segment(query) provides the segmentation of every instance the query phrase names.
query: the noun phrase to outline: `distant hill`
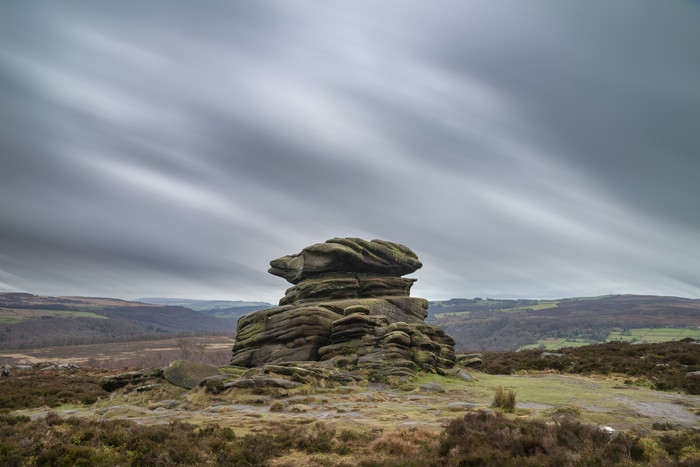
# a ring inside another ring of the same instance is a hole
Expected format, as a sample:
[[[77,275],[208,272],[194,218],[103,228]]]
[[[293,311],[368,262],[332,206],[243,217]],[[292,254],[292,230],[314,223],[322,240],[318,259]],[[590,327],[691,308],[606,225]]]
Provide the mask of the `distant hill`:
[[[674,297],[631,295],[609,295],[611,296],[569,298],[554,300],[501,300],[477,298],[430,302],[428,323],[439,325],[457,340],[457,348],[473,350],[515,350],[519,348],[536,347],[551,349],[569,346],[577,346],[608,341],[653,342],[679,340],[685,337],[700,338],[700,300]]]
[[[430,302],[428,323],[442,326],[457,342],[456,348],[467,350],[513,350],[532,347],[551,349],[610,341],[651,342],[679,340],[685,337],[700,339],[700,300],[670,297],[631,295],[613,295],[597,297],[569,298],[554,300],[503,300],[475,298]],[[237,318],[248,313],[273,306],[264,302],[190,300],[171,298],[146,298],[133,301],[94,297],[51,297],[20,293],[0,293],[0,350],[172,337],[184,333],[213,334],[235,334]]]
[[[236,328],[236,319],[216,317],[181,306],[158,305],[107,298],[87,297],[54,297],[40,296],[24,293],[0,293],[0,349],[18,349],[59,345],[82,344],[151,338],[162,338],[185,333],[232,334]]]
[[[206,314],[221,318],[233,318],[237,319],[245,314],[259,310],[273,307],[275,305],[265,302],[237,301],[215,300],[204,300],[171,298],[140,298],[135,301],[144,303],[171,306],[182,306]]]

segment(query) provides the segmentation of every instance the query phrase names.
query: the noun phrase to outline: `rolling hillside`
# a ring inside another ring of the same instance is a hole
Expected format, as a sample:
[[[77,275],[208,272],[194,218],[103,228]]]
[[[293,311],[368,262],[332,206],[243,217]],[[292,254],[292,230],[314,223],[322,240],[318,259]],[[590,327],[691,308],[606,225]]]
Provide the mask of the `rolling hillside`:
[[[526,300],[456,299],[430,303],[428,323],[440,325],[457,340],[457,348],[473,350],[515,350],[522,347],[554,348],[581,345],[616,340],[632,342],[653,342],[681,339],[685,337],[700,338],[700,300],[671,297],[632,295],[614,295],[598,297],[572,298],[554,300]]]
[[[226,334],[235,332],[236,320],[229,318],[218,318],[180,306],[164,306],[106,298],[78,297],[50,297],[21,293],[0,293],[0,349],[18,349],[59,345],[82,344],[151,338],[162,338],[184,333],[207,333]]]
[[[515,350],[521,348],[553,349],[608,341],[649,342],[679,340],[685,337],[700,339],[700,300],[669,297],[630,295],[616,295],[599,297],[537,300],[455,299],[430,303],[428,323],[441,325],[457,342],[457,350]],[[164,338],[184,333],[231,335],[235,333],[237,318],[247,313],[269,307],[268,303],[171,299],[145,299],[159,304],[90,297],[48,297],[22,293],[0,293],[0,350]]]
[[[221,300],[203,300],[172,298],[140,298],[135,301],[144,303],[171,306],[180,306],[220,318],[233,318],[237,319],[245,314],[264,309],[273,307],[275,305],[265,302],[233,301]]]

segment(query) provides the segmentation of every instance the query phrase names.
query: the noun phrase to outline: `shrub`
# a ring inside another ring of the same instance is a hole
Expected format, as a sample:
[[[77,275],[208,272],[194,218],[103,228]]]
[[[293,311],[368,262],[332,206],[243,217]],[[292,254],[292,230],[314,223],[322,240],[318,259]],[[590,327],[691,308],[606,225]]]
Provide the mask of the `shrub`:
[[[252,466],[273,464],[291,465],[289,459],[278,459],[293,450],[300,450],[303,458],[319,462],[319,452],[353,456],[348,464],[372,466],[377,465],[437,466],[458,465],[600,465],[630,465],[634,462],[664,465],[700,465],[700,434],[694,430],[632,433],[619,432],[614,437],[596,427],[583,424],[569,417],[555,423],[519,418],[510,419],[501,412],[475,411],[449,421],[441,433],[414,427],[385,433],[377,429],[357,431],[344,429],[337,432],[333,427],[322,423],[301,424],[271,420],[261,427],[262,432],[237,437],[232,428],[213,425],[198,426],[186,423],[146,426],[127,420],[104,420],[99,423],[81,418],[62,418],[52,413],[44,419],[32,420],[0,412],[0,466],[39,465],[225,465]],[[332,465],[331,459],[322,465]]]
[[[296,444],[298,448],[308,453],[314,453],[329,452],[333,449],[335,434],[335,430],[322,423],[318,422],[311,430],[308,430],[300,436]]]
[[[512,390],[508,389],[504,389],[500,386],[495,389],[494,399],[492,403],[492,407],[502,409],[507,412],[513,412],[515,408],[516,400],[516,392]]]
[[[604,344],[590,345],[581,347],[560,349],[564,357],[552,359],[541,359],[541,350],[526,350],[518,352],[485,352],[482,357],[482,371],[489,374],[511,374],[519,370],[552,371],[579,374],[607,374],[614,373],[634,377],[636,381],[647,380],[658,390],[682,390],[690,394],[700,394],[700,376],[687,376],[686,373],[700,370],[700,346],[686,342],[670,342],[651,344],[631,344],[619,342],[611,342]]]
[[[58,375],[52,372],[32,371],[18,373],[8,378],[3,378],[0,394],[0,408],[16,409],[25,408],[33,408],[45,406],[52,407],[67,403],[92,404],[108,393],[99,386],[98,382],[101,375],[87,369],[74,369]]]
[[[269,411],[272,412],[279,412],[283,411],[284,407],[284,403],[280,401],[276,400],[270,404]]]
[[[670,431],[675,429],[675,425],[673,423],[667,422],[655,422],[651,425],[654,430],[663,431]]]

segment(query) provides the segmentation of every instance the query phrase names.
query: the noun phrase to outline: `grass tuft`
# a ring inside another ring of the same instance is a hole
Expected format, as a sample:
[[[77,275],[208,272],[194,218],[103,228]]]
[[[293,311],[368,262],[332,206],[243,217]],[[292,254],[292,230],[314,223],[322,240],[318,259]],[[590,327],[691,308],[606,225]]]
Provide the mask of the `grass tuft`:
[[[507,412],[512,412],[515,410],[516,398],[516,393],[514,390],[504,389],[501,385],[495,389],[494,400],[493,398],[492,407],[501,409]]]

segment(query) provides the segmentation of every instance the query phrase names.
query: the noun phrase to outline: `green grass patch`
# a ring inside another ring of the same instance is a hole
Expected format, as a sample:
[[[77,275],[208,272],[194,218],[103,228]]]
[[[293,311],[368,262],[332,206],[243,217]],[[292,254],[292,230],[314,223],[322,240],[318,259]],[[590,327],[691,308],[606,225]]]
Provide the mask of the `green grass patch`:
[[[700,329],[684,328],[634,328],[625,330],[615,330],[610,333],[604,342],[652,343],[656,343],[678,341],[687,337],[700,340]],[[580,347],[596,343],[590,340],[567,337],[561,338],[545,338],[537,340],[535,343],[522,346],[520,350],[530,349],[551,350],[555,350],[568,347]]]
[[[609,294],[608,295],[604,295],[591,297],[576,297],[571,299],[572,301],[591,300],[597,300],[601,299],[615,297],[619,295]]]
[[[458,312],[454,312],[438,313],[434,315],[435,317],[440,318],[444,318],[452,316],[461,316],[466,317],[472,312],[468,311],[460,311]]]
[[[17,308],[19,309],[9,308],[2,308],[0,311],[0,318],[12,319],[16,322],[29,318],[37,318],[43,316],[66,317],[79,317],[101,319],[109,319],[109,317],[97,314],[93,312],[89,311],[63,310],[58,310],[35,308],[29,309]]]
[[[10,324],[20,322],[23,320],[20,318],[9,316],[0,316],[0,324]]]
[[[553,350],[568,347],[580,347],[588,345],[592,343],[583,339],[569,338],[547,338],[538,340],[535,344],[532,344],[521,347],[521,349],[530,349]]]
[[[97,314],[93,312],[83,311],[78,311],[56,310],[36,310],[41,311],[44,315],[48,312],[57,316],[83,317],[87,318],[104,319],[109,319],[109,317]]]
[[[503,308],[497,311],[512,313],[516,313],[529,311],[534,310],[540,310],[545,309],[554,308],[558,306],[558,301],[539,301],[537,305],[524,306],[508,308]]]
[[[625,330],[615,330],[610,333],[606,339],[606,342],[618,341],[621,342],[652,343],[676,341],[689,337],[695,339],[700,339],[700,329],[684,328],[634,328]]]

